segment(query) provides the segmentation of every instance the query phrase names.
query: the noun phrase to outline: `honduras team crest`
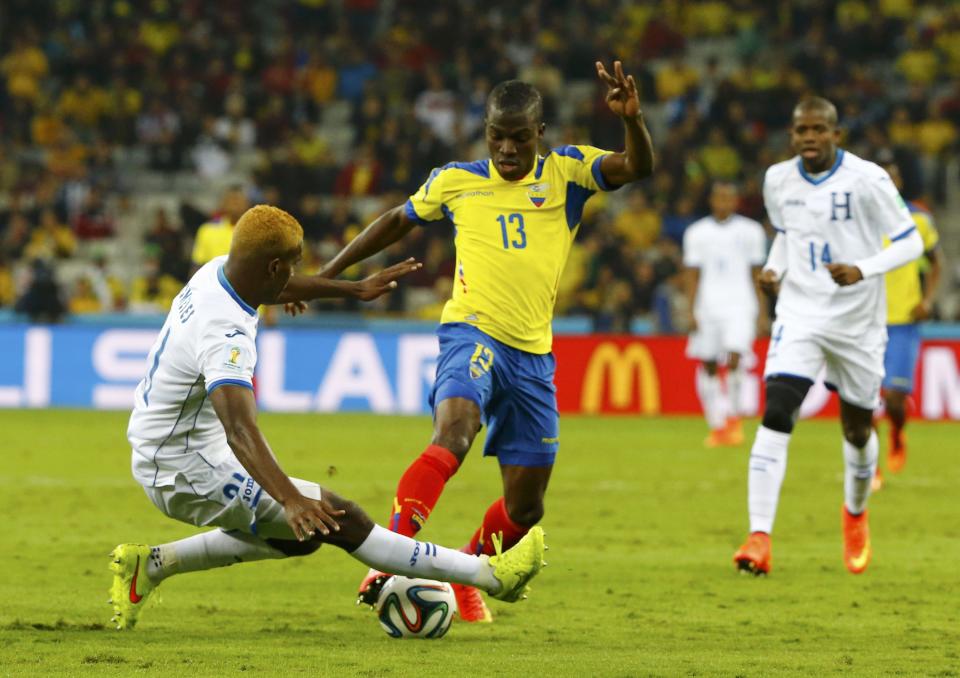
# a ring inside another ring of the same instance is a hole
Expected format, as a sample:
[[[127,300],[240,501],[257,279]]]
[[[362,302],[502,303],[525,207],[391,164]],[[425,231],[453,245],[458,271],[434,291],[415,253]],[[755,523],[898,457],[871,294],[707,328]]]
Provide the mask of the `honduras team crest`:
[[[537,208],[541,207],[544,203],[547,197],[547,192],[549,188],[549,183],[538,183],[529,187],[527,192],[530,200]]]

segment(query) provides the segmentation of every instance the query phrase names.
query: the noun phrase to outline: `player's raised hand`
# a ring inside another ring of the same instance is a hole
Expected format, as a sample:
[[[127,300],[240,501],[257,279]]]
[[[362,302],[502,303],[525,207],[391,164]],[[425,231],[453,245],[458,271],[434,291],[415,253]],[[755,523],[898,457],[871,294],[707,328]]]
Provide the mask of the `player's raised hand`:
[[[606,101],[612,113],[624,118],[636,117],[640,111],[640,105],[638,89],[634,77],[625,75],[623,69],[621,60],[613,61],[613,74],[609,73],[602,62],[596,61],[597,76],[608,86]]]
[[[362,301],[371,301],[396,288],[398,279],[421,268],[422,264],[412,257],[376,273],[358,282],[356,296]]]
[[[318,530],[323,535],[329,535],[331,531],[339,531],[340,527],[335,517],[345,515],[345,510],[337,510],[324,499],[316,500],[299,494],[285,501],[283,506],[286,520],[299,541],[306,541],[313,537]]]
[[[768,295],[775,296],[779,294],[779,279],[777,273],[770,269],[766,269],[761,272],[758,281],[761,290]]]
[[[848,286],[856,283],[863,279],[862,273],[858,267],[851,265],[839,263],[833,263],[825,265],[835,283],[840,286]]]

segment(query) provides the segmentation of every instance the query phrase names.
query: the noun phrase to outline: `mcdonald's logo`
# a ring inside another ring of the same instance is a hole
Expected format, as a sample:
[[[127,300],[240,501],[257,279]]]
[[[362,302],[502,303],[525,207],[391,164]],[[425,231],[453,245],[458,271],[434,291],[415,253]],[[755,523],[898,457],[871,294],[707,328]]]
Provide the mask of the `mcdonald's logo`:
[[[609,394],[609,409],[624,411],[631,409],[649,415],[660,413],[660,384],[655,364],[648,348],[639,342],[631,343],[622,349],[612,342],[604,342],[596,347],[591,356],[586,369],[581,394],[581,410],[585,413],[598,413],[602,411],[605,393]]]

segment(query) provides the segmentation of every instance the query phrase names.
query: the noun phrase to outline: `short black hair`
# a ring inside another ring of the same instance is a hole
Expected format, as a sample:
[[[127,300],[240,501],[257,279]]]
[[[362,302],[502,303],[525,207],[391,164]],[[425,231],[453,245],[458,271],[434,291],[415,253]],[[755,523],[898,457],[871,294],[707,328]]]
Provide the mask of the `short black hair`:
[[[817,96],[807,96],[799,101],[794,110],[794,115],[800,112],[819,112],[825,115],[828,122],[835,126],[838,124],[838,114],[835,105],[827,99]]]
[[[543,101],[540,92],[531,84],[518,80],[509,80],[497,84],[488,95],[486,107],[488,113],[492,108],[504,113],[525,113],[530,111],[538,122],[542,120],[543,114]]]

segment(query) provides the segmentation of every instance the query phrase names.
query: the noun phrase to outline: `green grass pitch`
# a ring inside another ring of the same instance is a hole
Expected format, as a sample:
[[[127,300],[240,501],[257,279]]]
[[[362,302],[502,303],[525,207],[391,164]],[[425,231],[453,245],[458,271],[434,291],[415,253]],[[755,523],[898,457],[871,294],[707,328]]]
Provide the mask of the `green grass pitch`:
[[[793,440],[776,529],[772,577],[757,579],[736,574],[730,559],[747,530],[745,503],[748,444],[734,450],[708,451],[700,447],[705,428],[699,419],[565,418],[562,423],[563,447],[547,498],[548,567],[535,583],[531,599],[513,606],[492,601],[495,625],[455,625],[441,641],[394,641],[381,631],[373,614],[354,606],[354,592],[365,568],[333,547],[311,557],[249,564],[171,578],[161,586],[162,603],[146,610],[136,631],[122,634],[109,628],[107,552],[122,541],[163,542],[193,533],[193,528],[160,515],[130,477],[124,413],[64,411],[5,411],[0,413],[4,442],[0,479],[4,515],[0,587],[0,675],[216,675],[240,672],[263,675],[386,676],[460,675],[593,676],[959,675],[960,664],[960,524],[955,493],[960,480],[960,424],[911,423],[908,468],[871,501],[874,559],[864,576],[848,575],[841,562],[842,459],[837,421],[801,421]],[[361,503],[377,519],[385,522],[397,477],[430,437],[427,418],[263,415],[263,428],[289,474],[316,480]],[[495,461],[481,458],[478,444],[441,499],[424,537],[451,546],[463,545],[500,488]]]

